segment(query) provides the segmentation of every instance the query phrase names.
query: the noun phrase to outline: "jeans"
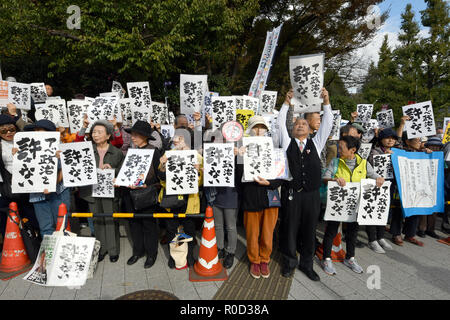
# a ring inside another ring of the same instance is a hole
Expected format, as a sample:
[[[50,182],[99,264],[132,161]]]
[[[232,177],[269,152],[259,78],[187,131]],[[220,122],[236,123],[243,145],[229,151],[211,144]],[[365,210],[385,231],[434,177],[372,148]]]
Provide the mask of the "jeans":
[[[227,245],[225,249],[227,253],[234,254],[236,249],[237,243],[237,230],[236,225],[237,213],[238,209],[232,209],[220,208],[213,205],[213,210],[215,227],[217,243],[218,249],[224,249],[225,245],[225,232],[227,235]]]
[[[57,219],[59,207],[60,204],[64,203],[69,210],[70,206],[70,188],[66,188],[61,194],[53,193],[47,195],[46,200],[34,203],[33,203],[35,210],[36,217],[38,221],[41,235],[42,237],[45,235],[51,235],[56,229]]]

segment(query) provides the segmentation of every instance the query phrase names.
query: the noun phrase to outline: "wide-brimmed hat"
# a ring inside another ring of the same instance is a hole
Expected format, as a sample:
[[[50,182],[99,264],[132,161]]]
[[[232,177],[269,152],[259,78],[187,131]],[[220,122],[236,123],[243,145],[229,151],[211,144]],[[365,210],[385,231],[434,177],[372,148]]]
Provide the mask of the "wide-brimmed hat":
[[[259,124],[263,124],[267,129],[268,131],[268,126],[263,117],[258,115],[254,115],[249,119],[247,128],[246,133],[249,134],[252,128],[257,125]]]
[[[434,137],[429,137],[426,143],[425,142],[425,147],[432,146],[434,146],[443,147],[444,145],[439,137],[433,136]]]
[[[41,119],[32,124],[28,125],[24,127],[24,131],[33,131],[33,130],[38,128],[43,129],[47,131],[56,131],[56,127],[54,123],[52,121],[45,119]]]
[[[386,128],[379,132],[379,133],[378,137],[380,141],[385,138],[391,137],[395,137],[393,138],[398,139],[398,136],[396,132],[391,128]]]
[[[126,128],[125,131],[129,133],[134,132],[146,137],[151,140],[156,140],[153,136],[152,138],[153,130],[148,122],[138,120],[133,126],[132,128]]]

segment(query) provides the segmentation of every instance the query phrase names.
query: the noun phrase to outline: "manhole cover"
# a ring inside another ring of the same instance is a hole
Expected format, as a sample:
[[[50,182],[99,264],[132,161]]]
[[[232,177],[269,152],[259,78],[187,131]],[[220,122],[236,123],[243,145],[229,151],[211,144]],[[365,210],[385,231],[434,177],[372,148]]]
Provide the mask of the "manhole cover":
[[[117,300],[179,300],[176,296],[170,293],[164,291],[156,290],[143,290],[127,294],[116,299]]]

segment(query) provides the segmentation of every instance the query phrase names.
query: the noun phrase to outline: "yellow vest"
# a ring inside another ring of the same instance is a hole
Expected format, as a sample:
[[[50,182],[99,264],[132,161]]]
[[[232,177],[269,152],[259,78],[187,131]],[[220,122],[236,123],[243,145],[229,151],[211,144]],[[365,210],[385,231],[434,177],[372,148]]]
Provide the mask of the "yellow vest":
[[[352,173],[346,164],[344,159],[339,158],[339,162],[337,171],[334,178],[343,178],[347,182],[360,182],[361,180],[366,178],[367,174],[367,170],[366,166],[367,164],[367,160],[363,159],[357,154],[355,154],[356,158],[356,166]]]

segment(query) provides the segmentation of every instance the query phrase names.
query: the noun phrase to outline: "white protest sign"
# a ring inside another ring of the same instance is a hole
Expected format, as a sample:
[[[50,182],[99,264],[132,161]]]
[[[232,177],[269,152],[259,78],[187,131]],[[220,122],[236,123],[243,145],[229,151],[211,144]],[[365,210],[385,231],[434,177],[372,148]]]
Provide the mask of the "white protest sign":
[[[197,151],[193,150],[173,150],[171,151],[166,151],[167,160],[166,167],[166,194],[170,195],[193,194],[198,193],[198,173],[194,166],[197,164]]]
[[[87,112],[88,108],[92,105],[89,101],[83,100],[72,100],[67,102],[67,111],[69,120],[70,130],[71,133],[76,133],[80,131],[82,127],[83,126],[84,116]]]
[[[195,112],[201,112],[204,102],[205,96],[208,90],[207,79],[207,75],[196,75],[180,74],[180,112],[183,114],[192,114]]]
[[[361,145],[358,151],[356,152],[362,157],[360,158],[367,159],[369,156],[372,148],[372,144],[370,143],[361,143]]]
[[[168,121],[168,108],[166,104],[164,103],[160,103],[152,101],[151,104],[151,108],[152,112],[151,116],[152,122],[162,124],[160,125],[165,125]]]
[[[324,71],[324,53],[317,54],[298,56],[293,56],[289,57],[289,65],[290,79],[294,94],[294,99],[290,99],[294,106],[298,105],[311,107],[313,105],[320,106],[322,102],[322,98],[320,96],[323,85]]]
[[[363,122],[359,124],[365,129],[365,131],[362,135],[361,140],[363,143],[369,143],[375,136],[375,130],[378,126],[378,121],[375,119],[371,119],[367,122]]]
[[[362,179],[360,183],[361,185],[361,193],[357,221],[359,225],[374,225],[385,226],[387,223],[390,206],[390,190],[391,182],[386,180],[381,187],[376,187],[376,180],[370,179]]]
[[[118,104],[120,112],[121,110],[122,116],[122,123],[123,127],[130,127],[133,125],[132,118],[132,108],[134,104],[134,99],[130,98],[122,98],[124,99],[119,99]]]
[[[15,104],[16,107],[20,109],[29,110],[31,109],[31,88],[30,84],[19,83],[15,82],[8,82],[8,102]]]
[[[393,111],[394,110],[390,109],[388,110],[377,112],[376,116],[378,123],[380,129],[391,128],[395,127],[394,117],[393,115]]]
[[[365,122],[369,122],[372,116],[373,110],[373,104],[357,104],[357,111],[358,115],[354,121],[355,122],[359,122],[363,123]]]
[[[124,98],[125,93],[123,88],[120,82],[114,81],[113,80],[112,85],[111,92],[118,92],[119,94],[119,98],[122,99]]]
[[[42,192],[46,189],[50,192],[56,192],[57,166],[56,152],[59,146],[60,136],[60,132],[31,132],[19,132],[14,135],[14,148],[19,149],[13,157],[12,188],[12,193],[33,193]]]
[[[259,103],[260,107],[259,112],[260,110],[260,114],[269,114],[273,113],[273,111],[276,105],[277,97],[277,91],[262,91],[262,92],[259,97]]]
[[[31,97],[33,98],[35,104],[36,103],[44,103],[48,97],[47,94],[46,90],[45,85],[44,83],[31,83],[30,86]]]
[[[134,125],[138,120],[143,121],[148,123],[150,122],[150,118],[152,115],[152,106],[150,105],[146,105],[138,106],[134,105],[131,107],[132,119],[132,125]]]
[[[390,154],[384,154],[382,155],[374,155],[373,158],[373,167],[376,173],[382,177],[386,179],[393,179],[394,175],[392,163]]]
[[[65,236],[45,235],[36,261],[32,269],[23,279],[33,283],[45,286],[61,286],[76,287],[84,285],[87,278],[94,246],[96,240],[92,237],[75,237]]]
[[[121,186],[137,186],[141,184],[145,181],[146,177],[151,165],[154,152],[154,149],[129,149],[126,156],[119,173],[116,179],[116,185]]]
[[[221,125],[227,122],[236,120],[236,116],[235,101],[232,96],[220,96],[216,97],[212,97],[212,106],[213,126],[213,130],[219,129]]]
[[[402,107],[403,115],[409,116],[411,120],[405,122],[405,126],[407,134],[408,139],[426,137],[435,135],[436,132],[433,109],[431,101],[427,101],[419,103],[408,105]]]
[[[203,145],[204,155],[204,186],[219,187],[234,187],[235,162],[234,159],[234,143],[206,143]]]
[[[113,181],[115,176],[115,169],[97,169],[97,179],[98,183],[92,186],[92,197],[107,198],[114,198],[114,185]]]
[[[398,162],[400,174],[402,197],[402,207],[407,208],[417,207],[422,208],[432,207],[436,205],[437,191],[438,159],[409,159],[400,155],[398,158]]]
[[[63,99],[54,99],[50,100],[47,100],[44,104],[44,105],[46,109],[53,109],[58,115],[58,121],[53,123],[57,126],[68,128],[70,127],[69,120],[67,114],[66,101]]]
[[[48,108],[46,104],[35,104],[35,117],[36,121],[43,120],[43,119],[51,121],[56,126],[60,121],[59,114],[58,110],[52,108]]]
[[[243,145],[246,149],[243,157],[244,171],[244,177],[245,181],[254,181],[254,177],[259,177],[269,180],[276,179],[273,142],[271,137],[243,137]]]
[[[64,186],[69,187],[92,185],[97,183],[96,164],[91,140],[85,142],[77,142],[60,144],[60,150],[62,151],[60,155],[61,159],[63,176]]]
[[[151,100],[151,95],[149,82],[129,82],[131,83],[127,83],[128,94],[129,98],[135,99],[134,100],[135,107],[150,106]]]
[[[342,116],[341,118],[340,111],[338,110],[334,110],[332,111],[333,117],[333,122],[332,129],[330,135],[330,140],[333,141],[339,140],[340,136],[340,127]]]
[[[360,195],[360,182],[347,182],[344,187],[339,186],[336,181],[329,181],[328,186],[326,208],[324,219],[326,221],[355,222],[357,219],[357,213]]]
[[[243,96],[243,108],[241,109],[248,110],[252,110],[256,116],[257,113],[258,115],[259,105],[259,99],[257,98],[252,97],[248,96]]]
[[[166,139],[170,139],[173,138],[175,131],[174,126],[172,125],[161,125],[161,133]]]

